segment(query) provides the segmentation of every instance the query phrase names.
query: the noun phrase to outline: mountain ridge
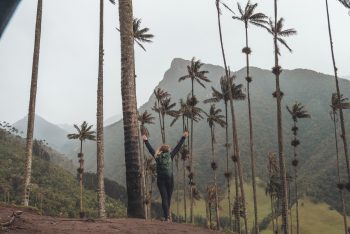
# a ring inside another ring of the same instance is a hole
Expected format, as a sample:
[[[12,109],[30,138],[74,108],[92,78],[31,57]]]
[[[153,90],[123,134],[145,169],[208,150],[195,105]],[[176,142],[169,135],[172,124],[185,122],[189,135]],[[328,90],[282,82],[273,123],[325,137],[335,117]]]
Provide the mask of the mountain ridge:
[[[326,193],[335,188],[336,174],[334,160],[334,138],[332,124],[329,114],[331,96],[335,89],[334,80],[332,76],[307,69],[297,69],[282,71],[280,83],[284,94],[282,102],[283,132],[286,161],[287,166],[290,170],[293,149],[290,145],[292,120],[285,107],[293,104],[297,101],[303,103],[311,115],[311,119],[298,121],[299,137],[301,144],[298,148],[300,189],[302,193],[310,194],[315,198],[325,201],[337,208],[336,200],[328,199]],[[251,96],[255,146],[254,151],[257,162],[257,175],[263,179],[267,180],[267,153],[272,152],[277,152],[276,102],[272,95],[275,90],[275,79],[271,71],[254,67],[250,67],[250,71],[253,78],[251,85]],[[105,128],[105,154],[106,176],[120,183],[125,185],[125,168],[122,120]],[[194,165],[196,173],[196,183],[203,187],[210,171],[210,134],[205,120],[195,124],[194,137]],[[171,94],[173,102],[178,102],[178,98],[185,98],[190,92],[190,83],[186,81],[178,82],[179,78],[187,73],[186,67],[190,62],[183,59],[173,59],[171,66],[165,73],[163,78],[155,88],[163,88]],[[250,177],[249,139],[248,134],[247,105],[246,101],[235,102],[238,137],[245,177],[246,180]],[[206,89],[201,88],[197,83],[194,87],[195,94],[200,101],[199,106],[207,111],[210,105],[205,105],[201,102],[211,96],[211,86],[219,90],[219,79],[224,73],[224,69],[217,65],[204,64],[202,70],[209,70],[208,78],[213,82],[206,84]],[[222,128],[216,127],[216,150],[218,158],[218,179],[222,184],[224,180],[223,171],[225,166],[224,132]],[[160,134],[157,117],[151,109],[155,100],[154,94],[139,108],[140,112],[147,110],[155,117],[155,125],[148,126],[150,134],[150,142],[155,147],[161,143]],[[178,122],[171,129],[169,126],[171,119],[166,117],[166,136],[168,144],[175,145],[181,134],[182,125]],[[95,144],[89,142],[84,146],[86,151],[86,168],[93,171],[96,169],[95,156]],[[242,83],[245,90],[245,69],[243,68],[233,73],[237,76],[235,83]],[[345,96],[350,96],[350,81],[340,78],[340,84]],[[345,116],[347,123],[350,121],[350,116],[346,111]],[[224,109],[223,103],[217,103],[216,107]],[[324,191],[314,193],[322,187]],[[328,181],[323,185],[319,184],[324,180]],[[348,130],[350,124],[345,124]],[[340,146],[340,155],[342,155],[342,150]],[[231,131],[228,136],[232,136]]]

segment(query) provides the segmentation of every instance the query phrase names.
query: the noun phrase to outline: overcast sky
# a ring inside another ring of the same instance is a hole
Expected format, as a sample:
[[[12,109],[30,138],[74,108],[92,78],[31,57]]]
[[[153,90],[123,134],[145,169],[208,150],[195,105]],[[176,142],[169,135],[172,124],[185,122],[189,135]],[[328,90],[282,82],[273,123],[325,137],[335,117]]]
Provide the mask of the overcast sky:
[[[44,0],[43,11],[43,22],[36,113],[54,123],[79,123],[85,120],[95,125],[98,52],[98,40],[99,0]],[[153,44],[146,45],[147,53],[136,47],[137,98],[139,106],[148,100],[154,88],[163,77],[164,72],[168,69],[173,58],[178,57],[190,60],[194,55],[206,63],[222,65],[222,60],[218,34],[216,12],[214,0],[134,0],[134,16],[142,19],[142,25],[149,27],[155,36]],[[28,108],[35,24],[36,0],[23,0],[0,41],[0,119],[13,123],[27,114]],[[279,0],[279,16],[285,17],[285,26],[297,29],[299,35],[287,39],[289,44],[293,49],[293,53],[282,50],[281,64],[285,69],[306,68],[329,74],[332,70],[324,0]],[[120,88],[120,48],[119,33],[115,28],[119,24],[117,7],[105,0],[105,118],[122,112]],[[348,42],[350,41],[350,17],[347,10],[335,0],[329,0],[337,63],[340,75],[350,75],[350,51]],[[229,12],[223,10],[223,32],[228,61],[231,69],[236,70],[244,66],[244,56],[241,52],[244,42],[244,28],[242,24],[231,19]],[[250,28],[250,46],[253,50],[251,65],[267,69],[273,67],[272,37],[260,29]],[[259,10],[270,16],[273,14],[273,0],[259,0]],[[236,10],[236,1],[228,0],[226,2]],[[240,1],[243,5],[247,1]]]

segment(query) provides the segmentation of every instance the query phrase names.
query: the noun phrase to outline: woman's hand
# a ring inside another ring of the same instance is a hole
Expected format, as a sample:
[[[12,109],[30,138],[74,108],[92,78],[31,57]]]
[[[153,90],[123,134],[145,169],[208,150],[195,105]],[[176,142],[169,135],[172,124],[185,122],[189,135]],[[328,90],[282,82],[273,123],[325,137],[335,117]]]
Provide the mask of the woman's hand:
[[[183,133],[183,135],[182,136],[186,138],[187,136],[188,138],[189,132],[187,130]]]
[[[146,135],[143,135],[142,137],[144,141],[147,141],[148,139]]]

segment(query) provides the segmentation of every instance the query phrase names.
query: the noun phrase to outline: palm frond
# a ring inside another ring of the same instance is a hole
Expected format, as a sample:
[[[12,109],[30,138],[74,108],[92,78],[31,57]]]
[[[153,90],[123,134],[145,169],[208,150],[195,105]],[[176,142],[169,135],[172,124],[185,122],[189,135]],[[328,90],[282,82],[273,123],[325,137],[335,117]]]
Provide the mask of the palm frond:
[[[292,50],[288,45],[285,40],[284,40],[281,38],[277,38],[278,41],[283,45],[291,52],[292,52]],[[278,52],[279,54],[279,49]]]

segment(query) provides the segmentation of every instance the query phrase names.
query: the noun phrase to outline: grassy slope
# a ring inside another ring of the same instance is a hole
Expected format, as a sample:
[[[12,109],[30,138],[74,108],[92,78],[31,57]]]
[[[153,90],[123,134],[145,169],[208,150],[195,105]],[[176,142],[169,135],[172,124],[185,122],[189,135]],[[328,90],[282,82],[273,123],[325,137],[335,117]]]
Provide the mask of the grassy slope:
[[[299,206],[300,222],[300,232],[304,234],[312,234],[316,233],[321,234],[340,233],[344,233],[344,229],[342,216],[336,211],[330,209],[329,205],[322,203],[317,204],[306,198],[299,201],[300,207]],[[263,231],[261,234],[268,234],[272,232],[272,225],[270,224],[267,230]],[[293,229],[296,230],[296,226],[295,217],[293,217]],[[295,211],[295,207],[293,207],[293,214]],[[281,220],[278,221],[281,223]]]
[[[343,223],[342,216],[337,211],[333,210],[325,203],[320,203],[316,204],[308,199],[299,201],[300,207],[299,209],[301,222],[300,224],[301,228],[301,233],[307,234],[316,233],[323,234],[336,233],[342,233],[343,229]],[[265,194],[265,189],[263,183],[258,181],[257,194],[258,199],[259,222],[270,214],[270,199]],[[249,218],[248,216],[249,227],[252,227],[254,218],[253,207],[253,196],[251,184],[245,184],[245,189],[247,198],[248,212]],[[195,215],[205,217],[206,213],[204,200],[196,201],[194,212]],[[220,217],[228,217],[228,205],[226,193],[225,196],[220,203],[221,210]],[[172,212],[176,214],[177,210],[177,205],[175,200],[176,196],[176,191],[173,192]],[[179,214],[183,216],[183,212],[182,191],[180,191]],[[267,229],[260,234],[266,234],[271,233],[272,227],[271,223]],[[189,199],[187,202],[187,215],[189,218]],[[234,193],[234,186],[231,186],[231,193]],[[282,223],[280,219],[278,223]],[[292,212],[295,212],[294,207]],[[295,216],[293,219],[295,223]],[[234,194],[230,195],[233,197]]]

